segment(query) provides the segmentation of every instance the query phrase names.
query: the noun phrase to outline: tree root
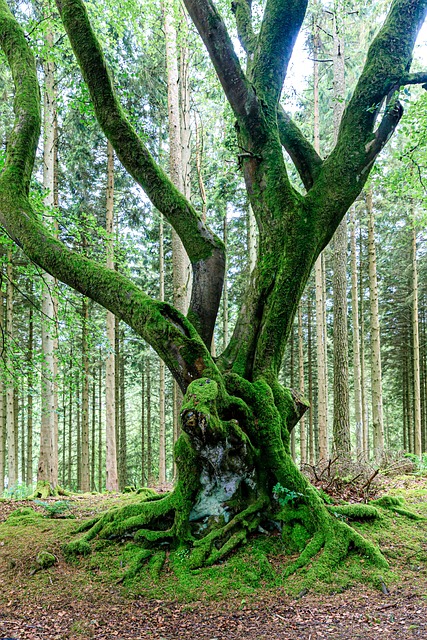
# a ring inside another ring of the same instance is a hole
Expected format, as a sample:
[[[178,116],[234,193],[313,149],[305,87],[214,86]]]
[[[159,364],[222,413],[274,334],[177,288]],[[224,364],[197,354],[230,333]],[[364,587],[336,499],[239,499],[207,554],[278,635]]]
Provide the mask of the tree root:
[[[404,498],[400,497],[390,496],[386,495],[375,500],[371,501],[371,504],[379,506],[403,516],[408,517],[409,519],[421,521],[426,519],[425,517],[418,514],[410,510],[405,507],[405,502]]]
[[[193,569],[214,564],[223,558],[236,548],[247,541],[247,534],[256,530],[262,519],[262,510],[268,500],[261,496],[256,502],[237,514],[232,520],[222,527],[213,530],[203,538],[194,542],[194,548],[190,555],[189,562],[189,566]]]
[[[306,587],[319,580],[327,580],[337,566],[345,560],[350,551],[354,550],[367,559],[377,568],[387,569],[388,563],[378,548],[345,523],[337,519],[325,517],[322,521],[322,526],[315,533],[296,560],[285,570],[285,576],[287,577],[306,566],[320,553],[314,564],[308,568],[305,578]],[[374,517],[371,512],[366,511],[364,517]]]

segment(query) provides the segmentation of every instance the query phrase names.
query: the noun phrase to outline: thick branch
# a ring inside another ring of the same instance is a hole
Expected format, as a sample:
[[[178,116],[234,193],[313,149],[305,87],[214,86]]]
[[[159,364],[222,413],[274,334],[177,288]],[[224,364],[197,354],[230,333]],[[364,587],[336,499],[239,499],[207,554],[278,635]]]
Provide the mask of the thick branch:
[[[18,125],[14,127],[9,139],[8,148],[9,152],[4,167],[4,171],[10,171],[16,183],[24,193],[28,194],[29,188],[41,126],[40,101],[40,95],[37,82],[37,76],[32,53],[27,45],[24,34],[11,12],[5,0],[0,0],[0,45],[7,57],[11,62],[11,70],[15,84],[20,87],[20,100],[15,102],[15,112]],[[21,52],[18,61],[15,54]]]
[[[228,100],[236,116],[245,118],[254,110],[258,109],[255,94],[247,81],[236,54],[233,45],[222,18],[211,0],[184,0],[185,5],[206,47]]]
[[[307,0],[267,0],[266,6],[258,40],[257,51],[255,55],[252,78],[258,95],[271,105],[275,104],[279,99],[290,58],[306,12]]]
[[[113,146],[122,164],[142,187],[156,208],[164,214],[182,240],[193,267],[195,288],[190,305],[190,313],[192,320],[206,342],[210,344],[216,315],[221,295],[225,260],[223,243],[205,226],[201,218],[187,200],[175,187],[163,171],[154,160],[145,146],[128,121],[117,100],[99,43],[91,28],[86,10],[81,0],[58,0],[57,4],[62,19],[89,90],[98,122]],[[209,278],[204,278],[202,284],[197,281],[201,273],[209,274]]]
[[[279,104],[277,112],[278,127],[281,142],[284,147],[291,158],[297,170],[306,189],[309,190],[313,184],[315,178],[320,170],[323,161],[295,123]]]
[[[183,390],[206,370],[213,379],[220,377],[209,353],[192,324],[171,306],[151,299],[129,280],[117,273],[98,264],[71,250],[48,233],[41,221],[37,220],[27,198],[28,172],[33,164],[36,146],[40,131],[40,98],[34,59],[21,29],[10,12],[4,0],[0,0],[0,43],[8,59],[15,85],[15,99],[14,103],[15,121],[10,141],[5,165],[0,176],[0,221],[14,241],[21,246],[30,259],[57,278],[98,302],[126,322],[140,335],[149,342],[168,366]]]

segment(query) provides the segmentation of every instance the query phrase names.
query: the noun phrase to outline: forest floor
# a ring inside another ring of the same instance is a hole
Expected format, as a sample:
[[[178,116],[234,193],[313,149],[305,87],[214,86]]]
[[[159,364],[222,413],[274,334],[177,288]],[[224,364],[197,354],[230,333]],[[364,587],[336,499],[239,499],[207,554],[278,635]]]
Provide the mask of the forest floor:
[[[119,581],[129,561],[126,544],[104,543],[95,547],[91,556],[70,563],[66,561],[61,550],[79,521],[110,508],[137,500],[135,494],[85,495],[69,497],[66,513],[74,518],[48,517],[46,505],[25,501],[0,501],[0,640],[81,640],[85,639],[120,640],[231,640],[280,639],[317,640],[326,638],[348,640],[361,638],[365,640],[427,638],[427,521],[415,521],[401,515],[385,512],[376,524],[359,523],[354,527],[378,544],[390,563],[390,571],[370,582],[371,570],[359,556],[352,557],[325,583],[320,583],[308,592],[301,589],[303,577],[299,574],[285,581],[281,576],[281,567],[292,559],[284,555],[280,536],[255,536],[248,545],[218,566],[196,571],[177,570],[179,559],[168,561],[159,577],[154,577],[149,566],[134,579],[120,585]],[[404,496],[408,509],[427,517],[427,477],[402,476],[382,482],[378,493]],[[40,551],[48,551],[55,556],[55,565],[39,571],[35,558]],[[31,506],[39,515],[17,511]],[[384,593],[371,583],[383,583]]]

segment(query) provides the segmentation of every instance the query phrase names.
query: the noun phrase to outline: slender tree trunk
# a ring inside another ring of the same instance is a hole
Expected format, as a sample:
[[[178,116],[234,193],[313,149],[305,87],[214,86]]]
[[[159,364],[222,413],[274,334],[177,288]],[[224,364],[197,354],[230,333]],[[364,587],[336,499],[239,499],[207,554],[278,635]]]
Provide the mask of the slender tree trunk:
[[[295,362],[295,332],[294,325],[292,325],[290,340],[290,351],[291,349],[290,358],[290,387],[292,390],[295,386],[294,376]],[[291,455],[294,462],[296,461],[296,453],[295,432],[294,428],[291,432]]]
[[[14,399],[13,362],[12,352],[13,348],[13,264],[12,251],[10,247],[7,252],[7,280],[6,303],[6,324],[7,346],[6,369],[7,378],[6,397],[6,422],[8,457],[8,487],[9,489],[15,485],[17,481],[16,454],[15,436]]]
[[[419,312],[418,305],[418,279],[417,256],[417,244],[415,222],[412,215],[411,251],[412,263],[412,321],[413,343],[413,368],[414,390],[414,450],[416,455],[421,456],[422,452],[422,435],[421,412],[421,396],[420,373],[420,358],[419,335],[419,325],[418,316]]]
[[[228,301],[228,287],[227,268],[227,264],[226,266],[224,274],[223,293],[223,297],[222,301],[223,305],[223,350],[225,349],[228,343],[229,339],[229,324]],[[224,244],[227,248],[227,214],[225,213],[223,221],[223,238]]]
[[[20,406],[21,442],[21,479],[23,484],[27,486],[26,473],[26,428],[25,413],[24,406],[25,408],[24,396],[25,390],[23,382],[21,383]]]
[[[106,425],[106,491],[118,491],[117,455],[116,448],[116,407],[115,390],[116,386],[115,377],[115,316],[107,310],[107,336],[109,348],[106,364],[106,378],[105,383],[106,405],[105,419]],[[109,141],[107,147],[107,172],[106,213],[107,255],[107,268],[114,269],[114,151]]]
[[[43,360],[41,394],[41,417],[40,448],[37,478],[37,482],[41,484],[40,490],[42,494],[55,492],[58,482],[58,446],[57,395],[56,382],[57,368],[55,348],[56,327],[54,294],[55,286],[55,278],[46,272],[43,277],[42,306],[42,344]],[[48,227],[55,227],[50,218],[55,207],[55,193],[56,181],[55,177],[56,117],[56,92],[54,63],[49,59],[44,62],[44,112],[43,185],[46,191],[44,203],[50,210],[49,217],[44,220]],[[53,51],[53,33],[49,30],[46,35],[46,43],[48,51]]]
[[[337,455],[348,456],[351,452],[349,406],[348,342],[347,327],[347,221],[345,216],[334,234],[334,265],[333,288],[334,300],[333,304],[334,314],[334,418],[333,423],[334,447]],[[341,7],[334,12],[334,53],[333,57],[334,77],[334,107],[333,111],[334,133],[334,142],[338,137],[339,128],[345,104],[344,37]]]
[[[145,405],[146,401],[145,394],[145,371],[144,360],[141,363],[141,483],[143,487],[147,484],[146,468],[145,453],[146,455],[145,446]]]
[[[103,398],[102,389],[102,356],[101,349],[100,347],[99,360],[98,383],[98,489],[101,493],[103,489],[103,476],[102,471],[103,467],[102,462],[102,452],[103,448],[102,435],[102,396]]]
[[[307,338],[308,366],[308,398],[310,407],[309,412],[309,431],[308,435],[309,457],[309,461],[312,466],[315,462],[314,433],[314,422],[313,399],[313,385],[312,362],[312,299],[310,294],[307,298]]]
[[[363,268],[364,264],[362,255],[363,251],[362,230],[360,226],[359,233],[359,282],[360,302],[359,306],[360,310],[360,370],[361,392],[362,423],[363,445],[363,452],[365,460],[369,460],[369,422],[367,413],[367,409],[365,375],[365,351],[364,347],[365,341],[364,304]]]
[[[5,488],[6,458],[6,432],[4,386],[4,378],[3,353],[0,357],[0,363],[1,367],[0,372],[0,496],[2,495]],[[4,307],[3,292],[0,287],[0,331],[1,335],[4,335]],[[1,269],[0,274],[3,278],[3,273]]]
[[[326,301],[324,295],[324,283],[323,272],[324,253],[317,258],[315,265],[316,314],[316,341],[317,363],[318,401],[318,457],[320,461],[325,461],[329,458],[328,445],[328,428],[327,393],[328,377],[325,316]],[[319,97],[319,65],[318,61],[319,45],[319,31],[316,24],[313,31],[314,47],[313,80],[314,92],[314,148],[320,154]]]
[[[164,361],[160,358],[159,365],[159,452],[159,483],[163,486],[166,482],[166,427],[165,404],[165,366]],[[164,285],[165,277],[164,254],[164,236],[163,219],[160,215],[159,234],[159,297],[162,302],[165,298]]]
[[[91,491],[96,491],[96,483],[95,479],[96,475],[96,386],[95,369],[93,366],[92,385],[92,403],[91,438],[91,454],[90,475],[91,479],[90,483],[91,487]]]
[[[67,479],[67,485],[70,490],[72,486],[72,468],[73,464],[72,447],[73,416],[73,385],[72,370],[73,364],[72,349],[71,347],[70,354],[70,367],[69,369],[70,373],[69,392],[68,411],[68,456]]]
[[[152,436],[151,413],[151,379],[150,360],[147,356],[146,363],[146,398],[147,420],[146,424],[147,446],[147,483],[150,487],[152,485],[154,480],[153,476],[152,461]]]
[[[177,39],[175,20],[175,5],[174,0],[164,0],[163,5],[164,28],[165,32],[168,99],[169,158],[170,177],[173,183],[184,195],[189,196],[189,187],[188,154],[190,129],[188,125],[188,114],[187,110],[188,100],[188,69],[186,61],[179,77]],[[185,315],[188,309],[190,290],[190,263],[182,242],[177,233],[172,229],[173,300],[174,306]],[[179,409],[182,403],[182,393],[174,382],[174,407],[173,411],[174,421],[174,438],[179,436]],[[180,104],[180,89],[184,104]],[[182,125],[185,119],[186,124]]]
[[[63,409],[62,414],[63,419],[62,422],[62,479],[61,477],[62,486],[65,487],[66,485],[66,461],[67,439],[66,440],[67,432],[67,423],[66,400],[66,384],[65,375],[64,373],[62,383],[62,405]]]
[[[300,302],[298,309],[298,343],[299,365],[299,388],[300,392],[304,397],[305,387],[304,358],[303,330],[302,311],[302,302]],[[300,462],[302,466],[307,463],[307,445],[306,438],[305,417],[302,417],[299,424],[300,428]]]
[[[120,335],[120,356],[119,360],[120,402],[120,471],[119,476],[121,480],[121,489],[123,490],[128,483],[127,468],[127,433],[126,410],[125,381],[125,368],[124,345],[124,332],[122,328]]]
[[[81,480],[80,487],[83,492],[88,492],[90,488],[89,448],[89,365],[87,336],[89,317],[89,312],[87,299],[83,297],[82,304],[82,394],[81,417]]]
[[[378,300],[378,290],[376,264],[376,256],[373,206],[372,193],[370,189],[366,195],[366,200],[369,217],[368,226],[369,270],[370,312],[371,354],[371,369],[372,403],[373,443],[374,456],[380,461],[384,451],[384,436],[383,413],[381,357],[380,346],[380,334]]]
[[[358,278],[357,269],[356,235],[355,230],[355,208],[353,207],[350,212],[350,235],[351,253],[352,311],[353,341],[353,366],[354,388],[355,421],[356,433],[356,446],[358,458],[363,455],[362,397],[361,386],[360,347],[359,312]]]

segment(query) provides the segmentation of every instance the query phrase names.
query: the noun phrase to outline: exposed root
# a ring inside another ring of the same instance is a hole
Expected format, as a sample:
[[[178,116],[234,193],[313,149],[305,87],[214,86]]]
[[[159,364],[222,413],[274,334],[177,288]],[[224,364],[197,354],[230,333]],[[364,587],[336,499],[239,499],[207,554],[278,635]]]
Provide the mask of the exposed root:
[[[284,533],[289,535],[288,545],[291,551],[301,551],[300,555],[285,571],[285,576],[290,576],[299,569],[306,567],[315,559],[313,563],[308,567],[305,579],[305,586],[310,587],[315,581],[328,579],[333,572],[345,559],[350,551],[356,551],[362,556],[368,559],[373,566],[384,569],[388,567],[388,563],[377,547],[344,522],[343,518],[361,519],[378,517],[379,513],[377,509],[368,505],[348,505],[323,507],[323,513],[319,513],[315,529],[310,532],[307,528],[307,515],[308,507],[303,505],[295,509],[285,509],[278,515],[285,524]]]
[[[222,527],[213,530],[203,538],[194,542],[194,547],[189,559],[189,566],[193,569],[214,564],[224,557],[247,540],[247,534],[256,530],[262,519],[262,510],[266,503],[266,498],[261,497],[256,502],[237,514],[232,520]]]
[[[410,510],[405,507],[405,502],[404,498],[386,495],[378,499],[372,501],[372,504],[377,505],[413,520],[426,520],[426,518]]]

